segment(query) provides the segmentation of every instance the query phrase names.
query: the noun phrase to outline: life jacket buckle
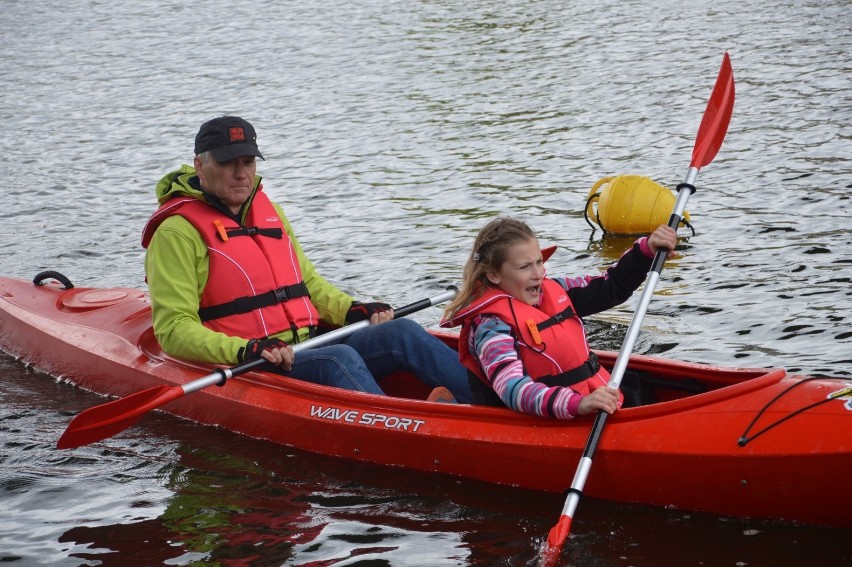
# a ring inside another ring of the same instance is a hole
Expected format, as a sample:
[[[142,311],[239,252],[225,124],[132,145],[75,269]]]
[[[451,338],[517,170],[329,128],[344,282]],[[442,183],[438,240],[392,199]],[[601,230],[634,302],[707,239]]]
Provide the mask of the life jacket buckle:
[[[288,286],[283,286],[273,290],[276,301],[280,303],[291,299],[291,295],[290,290]]]

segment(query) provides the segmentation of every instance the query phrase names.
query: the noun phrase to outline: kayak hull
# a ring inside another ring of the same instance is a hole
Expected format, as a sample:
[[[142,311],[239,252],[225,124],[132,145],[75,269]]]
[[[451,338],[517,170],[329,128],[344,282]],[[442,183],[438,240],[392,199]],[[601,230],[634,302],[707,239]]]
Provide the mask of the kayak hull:
[[[783,369],[747,369],[712,366],[634,355],[628,365],[652,399],[641,406],[622,409],[607,420],[584,492],[591,497],[743,517],[762,518],[852,528],[852,497],[844,484],[852,470],[852,403],[848,394],[831,398],[852,386],[852,379],[789,376]],[[162,411],[201,423],[317,453],[543,491],[567,491],[591,429],[591,418],[562,421],[523,415],[507,409],[424,402],[426,390],[409,376],[397,375],[381,383],[390,396],[378,396],[315,385],[263,372],[251,372],[231,379],[222,387],[212,386],[163,405]],[[40,370],[105,396],[122,397],[150,388],[182,385],[212,373],[213,366],[176,360],[162,352],[151,330],[150,302],[144,291],[127,288],[75,288],[66,290],[54,284],[39,286],[24,280],[0,277],[0,348]],[[617,353],[598,352],[603,364],[611,368]],[[453,347],[458,335],[434,333]]]

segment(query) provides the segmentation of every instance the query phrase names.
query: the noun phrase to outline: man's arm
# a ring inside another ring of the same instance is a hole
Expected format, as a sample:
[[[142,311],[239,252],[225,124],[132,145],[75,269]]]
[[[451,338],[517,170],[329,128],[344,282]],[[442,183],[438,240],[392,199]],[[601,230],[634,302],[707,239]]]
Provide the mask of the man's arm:
[[[207,248],[201,237],[189,221],[179,216],[171,216],[158,227],[148,247],[145,260],[146,277],[152,304],[154,333],[164,351],[174,357],[203,362],[223,364],[236,364],[238,350],[246,345],[246,338],[232,337],[209,329],[201,323],[198,313],[200,296],[206,284],[209,271],[209,262]]]

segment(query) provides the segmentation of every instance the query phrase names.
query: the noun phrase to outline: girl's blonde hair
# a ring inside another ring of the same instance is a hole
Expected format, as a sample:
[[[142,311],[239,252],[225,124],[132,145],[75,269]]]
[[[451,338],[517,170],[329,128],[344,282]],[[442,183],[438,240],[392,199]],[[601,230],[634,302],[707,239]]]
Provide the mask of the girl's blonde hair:
[[[507,259],[509,248],[516,244],[526,242],[536,237],[534,231],[524,222],[508,217],[501,217],[491,221],[480,230],[474,241],[473,247],[464,267],[461,287],[459,292],[446,308],[444,314],[444,319],[449,320],[461,309],[482,295],[488,287],[493,286],[486,276],[490,272],[497,272]]]

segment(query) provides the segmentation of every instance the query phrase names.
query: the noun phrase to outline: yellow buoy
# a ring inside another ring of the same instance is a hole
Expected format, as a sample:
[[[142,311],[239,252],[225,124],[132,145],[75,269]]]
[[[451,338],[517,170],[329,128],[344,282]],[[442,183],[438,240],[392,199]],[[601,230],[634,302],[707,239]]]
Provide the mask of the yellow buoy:
[[[587,221],[594,228],[593,222],[602,228],[605,233],[629,235],[650,233],[660,225],[668,223],[676,198],[675,194],[647,177],[638,175],[619,175],[600,179],[591,189],[588,196],[584,215]],[[689,213],[684,211],[680,226],[689,226]]]

